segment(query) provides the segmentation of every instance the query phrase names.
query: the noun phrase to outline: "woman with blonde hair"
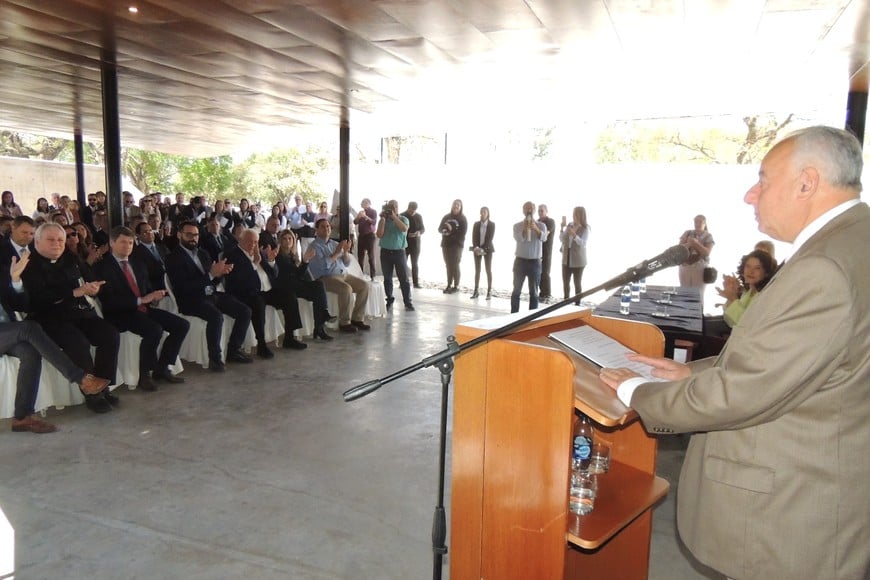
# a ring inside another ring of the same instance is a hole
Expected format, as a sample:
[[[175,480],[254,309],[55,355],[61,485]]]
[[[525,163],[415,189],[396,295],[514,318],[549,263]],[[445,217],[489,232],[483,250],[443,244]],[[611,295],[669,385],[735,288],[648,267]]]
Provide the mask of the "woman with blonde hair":
[[[568,224],[564,215],[562,219],[560,236],[562,259],[562,276],[564,300],[571,296],[570,291],[571,279],[574,283],[574,295],[579,295],[582,291],[582,275],[587,262],[586,246],[591,228],[588,224],[585,207],[578,206],[573,209],[572,221]]]

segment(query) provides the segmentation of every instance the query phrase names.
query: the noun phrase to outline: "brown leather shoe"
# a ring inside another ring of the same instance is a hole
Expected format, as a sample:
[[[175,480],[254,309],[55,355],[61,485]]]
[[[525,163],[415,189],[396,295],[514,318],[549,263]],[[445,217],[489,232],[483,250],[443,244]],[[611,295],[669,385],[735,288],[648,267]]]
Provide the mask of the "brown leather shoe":
[[[105,389],[109,384],[110,380],[94,376],[91,374],[86,374],[80,382],[80,390],[86,395],[91,395],[99,393]]]
[[[40,419],[33,415],[20,419],[13,419],[11,430],[14,432],[29,432],[41,434],[56,432],[58,430],[56,426]]]
[[[355,325],[351,324],[344,324],[339,326],[339,330],[342,332],[349,333],[355,333],[357,332],[357,328]]]
[[[351,324],[358,329],[362,330],[367,331],[371,329],[371,326],[361,321],[351,321]]]

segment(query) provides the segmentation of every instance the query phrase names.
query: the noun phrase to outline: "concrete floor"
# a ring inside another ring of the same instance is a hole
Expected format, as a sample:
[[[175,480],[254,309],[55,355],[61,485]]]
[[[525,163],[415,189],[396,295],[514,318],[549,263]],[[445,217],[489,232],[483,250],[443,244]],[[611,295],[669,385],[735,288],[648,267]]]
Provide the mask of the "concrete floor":
[[[386,385],[377,393],[349,404],[342,401],[341,392],[360,382],[381,377],[440,351],[457,323],[509,311],[507,299],[470,301],[467,292],[444,296],[438,288],[415,291],[416,313],[399,308],[386,318],[374,320],[369,334],[339,335],[331,343],[313,342],[305,352],[280,351],[274,360],[229,366],[225,375],[214,375],[187,364],[187,384],[163,386],[155,393],[121,390],[122,409],[99,417],[81,406],[48,413],[62,431],[53,435],[11,434],[8,420],[0,422],[0,506],[14,532],[14,577],[18,579],[163,578],[423,579],[432,577],[431,522],[436,497],[440,377],[436,369],[425,369]],[[654,580],[719,579],[690,558],[675,536],[673,497],[685,442],[672,436],[662,441],[658,471],[673,484],[667,500],[655,510],[650,578]],[[10,569],[0,569],[0,578],[9,578]],[[449,567],[449,553],[444,562],[445,575]]]

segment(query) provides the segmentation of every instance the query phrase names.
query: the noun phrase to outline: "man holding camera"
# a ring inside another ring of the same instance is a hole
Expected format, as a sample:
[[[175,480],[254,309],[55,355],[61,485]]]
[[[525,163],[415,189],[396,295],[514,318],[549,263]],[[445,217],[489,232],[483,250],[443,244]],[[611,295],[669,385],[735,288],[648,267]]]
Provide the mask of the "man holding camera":
[[[513,226],[513,235],[516,242],[515,262],[513,268],[513,289],[511,297],[511,313],[518,312],[520,296],[525,279],[528,278],[529,296],[529,310],[538,308],[539,298],[539,284],[543,251],[543,243],[547,240],[548,234],[547,225],[534,219],[535,204],[527,201],[523,206],[524,219]]]
[[[407,272],[405,252],[407,245],[407,233],[410,223],[407,217],[398,213],[398,201],[390,200],[383,207],[377,227],[377,237],[380,241],[380,258],[384,279],[387,309],[391,308],[394,301],[392,276],[395,268],[406,311],[415,311],[411,299],[411,292]]]

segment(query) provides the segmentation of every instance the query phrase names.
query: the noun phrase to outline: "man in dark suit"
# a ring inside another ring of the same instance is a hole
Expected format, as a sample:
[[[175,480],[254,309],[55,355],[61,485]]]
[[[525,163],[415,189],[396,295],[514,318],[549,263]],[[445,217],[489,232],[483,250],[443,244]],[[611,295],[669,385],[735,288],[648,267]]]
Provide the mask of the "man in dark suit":
[[[177,233],[180,227],[180,224],[187,220],[192,220],[194,216],[191,207],[184,203],[185,197],[183,193],[176,193],[176,203],[169,206],[167,216],[173,227],[172,231]]]
[[[258,236],[254,230],[249,229],[242,232],[239,246],[227,253],[227,262],[234,267],[225,279],[226,291],[237,298],[251,309],[253,326],[258,343],[257,351],[259,356],[271,359],[273,355],[266,343],[264,330],[266,305],[270,305],[282,311],[286,330],[282,347],[301,350],[308,346],[293,336],[293,330],[302,327],[296,296],[289,292],[280,292],[273,288],[276,278],[276,264],[277,246],[266,244],[263,248],[265,260],[258,247]]]
[[[28,301],[28,319],[38,322],[44,330],[78,367],[108,382],[114,380],[117,372],[117,363],[120,338],[116,328],[98,316],[86,298],[97,296],[103,284],[102,280],[80,283],[82,277],[75,257],[65,250],[66,235],[63,227],[54,223],[45,223],[37,229],[34,236],[35,250],[21,276]],[[99,413],[107,412],[119,402],[117,397],[106,388],[96,394],[86,394],[86,405],[93,411]],[[90,346],[96,347],[95,356],[91,358]]]
[[[261,247],[269,245],[277,246],[278,242],[278,232],[280,223],[278,217],[268,217],[265,228],[260,234],[258,243]]]
[[[97,209],[97,197],[95,192],[87,195],[87,204],[79,210],[80,221],[86,225],[92,232],[94,231],[93,216],[94,213]]]
[[[14,311],[26,309],[26,297],[20,275],[29,263],[30,252],[25,252],[21,258],[14,257],[8,272],[3,269],[0,284],[0,355],[8,355],[19,359],[19,366],[16,378],[16,391],[14,413],[11,429],[15,432],[50,433],[57,430],[55,426],[35,415],[35,405],[41,374],[41,360],[49,361],[70,383],[78,383],[83,394],[92,395],[101,392],[108,384],[109,380],[96,378],[75,365],[70,359],[45,333],[41,326],[33,321],[15,322]]]
[[[137,243],[135,244],[131,255],[143,262],[147,270],[149,282],[154,290],[165,289],[165,268],[164,261],[169,252],[165,245],[157,244],[155,240],[155,233],[150,224],[143,222],[136,225],[136,231]]]
[[[678,530],[687,547],[700,561],[731,578],[867,579],[870,571],[870,454],[867,450],[870,432],[870,278],[866,250],[870,245],[870,208],[860,200],[863,155],[859,141],[847,131],[829,127],[811,127],[797,131],[774,146],[762,161],[758,182],[745,194],[744,201],[753,206],[760,230],[774,239],[793,243],[794,253],[750,304],[719,355],[683,365],[671,360],[637,356],[631,358],[653,367],[653,375],[667,382],[646,382],[627,369],[602,369],[600,378],[640,415],[646,429],[653,433],[693,433],[681,471],[677,510]]]
[[[221,255],[225,255],[230,250],[237,246],[238,242],[232,237],[226,234],[221,228],[218,215],[214,214],[208,218],[206,225],[206,232],[200,241],[200,247],[207,252],[213,261],[217,261]]]
[[[141,337],[139,357],[139,376],[138,387],[145,391],[155,391],[157,387],[154,381],[162,381],[170,383],[182,383],[185,379],[173,376],[169,368],[177,359],[183,341],[189,329],[189,321],[170,312],[153,307],[167,294],[164,288],[155,289],[151,284],[145,264],[133,255],[134,235],[129,228],[118,226],[110,234],[110,254],[95,265],[96,276],[105,282],[100,294],[104,317],[122,332],[130,331]],[[158,347],[164,332],[168,333],[158,355]]]
[[[30,249],[33,239],[34,231],[34,222],[30,217],[24,216],[20,216],[12,219],[12,225],[9,237],[5,238],[0,241],[0,271],[7,272],[12,262],[13,258],[19,258]]]
[[[223,313],[235,319],[229,339],[226,360],[239,363],[250,363],[253,359],[241,350],[251,319],[251,309],[230,295],[216,292],[216,285],[234,268],[224,260],[213,261],[206,252],[198,247],[199,229],[195,222],[187,221],[180,224],[178,234],[179,244],[165,259],[166,270],[181,314],[200,317],[207,322],[206,334],[210,361],[209,369],[215,372],[224,372],[221,344]]]

